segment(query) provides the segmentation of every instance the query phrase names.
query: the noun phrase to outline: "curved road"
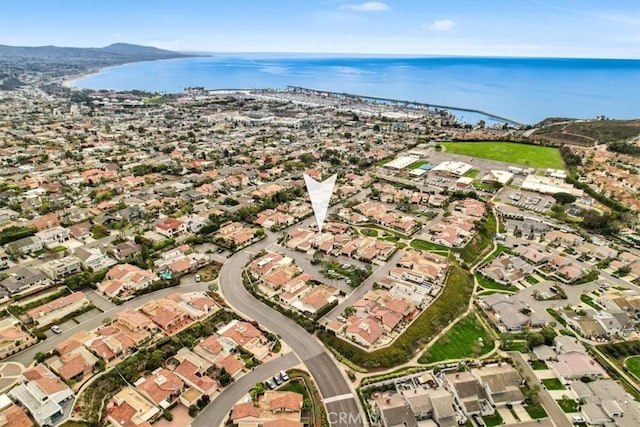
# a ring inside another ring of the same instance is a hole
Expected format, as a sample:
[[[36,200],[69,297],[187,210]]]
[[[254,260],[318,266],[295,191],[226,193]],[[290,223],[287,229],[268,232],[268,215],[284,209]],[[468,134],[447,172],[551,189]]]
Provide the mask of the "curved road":
[[[213,399],[191,423],[191,427],[217,427],[223,425],[232,407],[257,383],[268,379],[282,370],[289,369],[300,363],[294,353],[287,353],[281,357],[277,358],[257,367],[226,388],[220,395]]]
[[[250,247],[251,253],[246,249],[235,254],[224,263],[219,276],[220,290],[226,300],[235,310],[256,321],[281,337],[306,366],[316,382],[326,405],[331,426],[363,426],[364,415],[360,413],[353,394],[347,382],[339,368],[331,357],[316,339],[291,319],[257,301],[243,286],[242,272],[246,264],[250,262],[252,253],[265,249],[276,242],[277,238],[269,232],[265,239]]]

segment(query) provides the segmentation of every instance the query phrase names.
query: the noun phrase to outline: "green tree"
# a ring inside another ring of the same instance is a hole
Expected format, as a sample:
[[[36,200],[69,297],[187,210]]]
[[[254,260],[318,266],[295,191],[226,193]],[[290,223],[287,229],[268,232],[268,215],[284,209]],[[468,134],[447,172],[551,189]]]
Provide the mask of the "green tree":
[[[537,346],[541,345],[545,343],[545,338],[542,333],[536,332],[535,333],[531,333],[527,335],[527,343],[529,348],[533,348]]]
[[[552,327],[546,326],[540,332],[541,334],[544,338],[544,344],[551,346],[552,345],[554,340],[557,335],[555,331]]]
[[[223,388],[232,382],[232,378],[226,370],[226,369],[222,368],[216,377],[216,379]]]
[[[555,194],[554,193],[553,197],[558,203],[563,204],[569,204],[574,202],[578,199],[573,195],[569,193],[564,192],[560,192]]]

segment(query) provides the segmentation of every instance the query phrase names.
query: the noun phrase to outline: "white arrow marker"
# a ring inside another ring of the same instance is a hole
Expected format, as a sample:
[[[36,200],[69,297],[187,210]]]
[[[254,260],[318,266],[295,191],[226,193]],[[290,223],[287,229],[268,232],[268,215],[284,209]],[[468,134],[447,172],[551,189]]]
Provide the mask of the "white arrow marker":
[[[323,182],[318,182],[306,174],[303,174],[306,186],[308,191],[319,232],[322,232],[322,227],[326,217],[330,201],[334,188],[337,176],[335,174]]]

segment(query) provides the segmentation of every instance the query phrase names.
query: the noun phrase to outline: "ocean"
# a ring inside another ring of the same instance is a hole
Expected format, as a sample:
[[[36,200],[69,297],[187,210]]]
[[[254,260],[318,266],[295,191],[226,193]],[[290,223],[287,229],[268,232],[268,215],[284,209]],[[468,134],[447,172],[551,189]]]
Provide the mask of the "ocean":
[[[482,110],[528,124],[534,124],[548,117],[592,118],[602,116],[618,119],[640,118],[640,60],[459,57],[399,57],[339,56],[288,54],[213,54],[212,56],[136,63],[107,68],[73,82],[76,87],[93,89],[138,90],[172,93],[181,92],[185,87],[202,86],[212,89],[284,88],[289,85],[340,92],[430,103]],[[456,113],[462,120],[470,122],[476,119],[472,114]]]

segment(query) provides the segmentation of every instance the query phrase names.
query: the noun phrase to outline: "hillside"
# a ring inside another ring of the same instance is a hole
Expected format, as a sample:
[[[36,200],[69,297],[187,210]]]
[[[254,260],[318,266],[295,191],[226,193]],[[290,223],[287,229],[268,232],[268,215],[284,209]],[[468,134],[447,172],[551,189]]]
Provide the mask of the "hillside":
[[[7,59],[17,58],[31,60],[56,60],[58,61],[84,59],[122,61],[163,59],[185,57],[192,56],[176,52],[145,46],[121,43],[117,43],[101,48],[82,48],[47,46],[27,47],[0,45],[0,57]]]
[[[192,55],[160,49],[153,47],[122,43],[118,43],[100,48],[84,48],[49,46],[26,47],[18,46],[0,45],[0,68],[3,72],[0,81],[9,81],[9,85],[4,84],[5,89],[17,86],[19,82],[24,80],[24,76],[35,74],[44,78],[59,77],[67,75],[81,73],[98,68],[123,64],[133,62],[192,57]],[[0,84],[0,90],[4,85]]]
[[[636,137],[640,135],[640,119],[626,120],[611,120],[607,119],[589,120],[564,120],[558,123],[553,119],[541,122],[541,126],[532,133],[529,137],[534,141],[543,143],[560,144],[569,144],[587,146],[620,141],[625,141]]]

